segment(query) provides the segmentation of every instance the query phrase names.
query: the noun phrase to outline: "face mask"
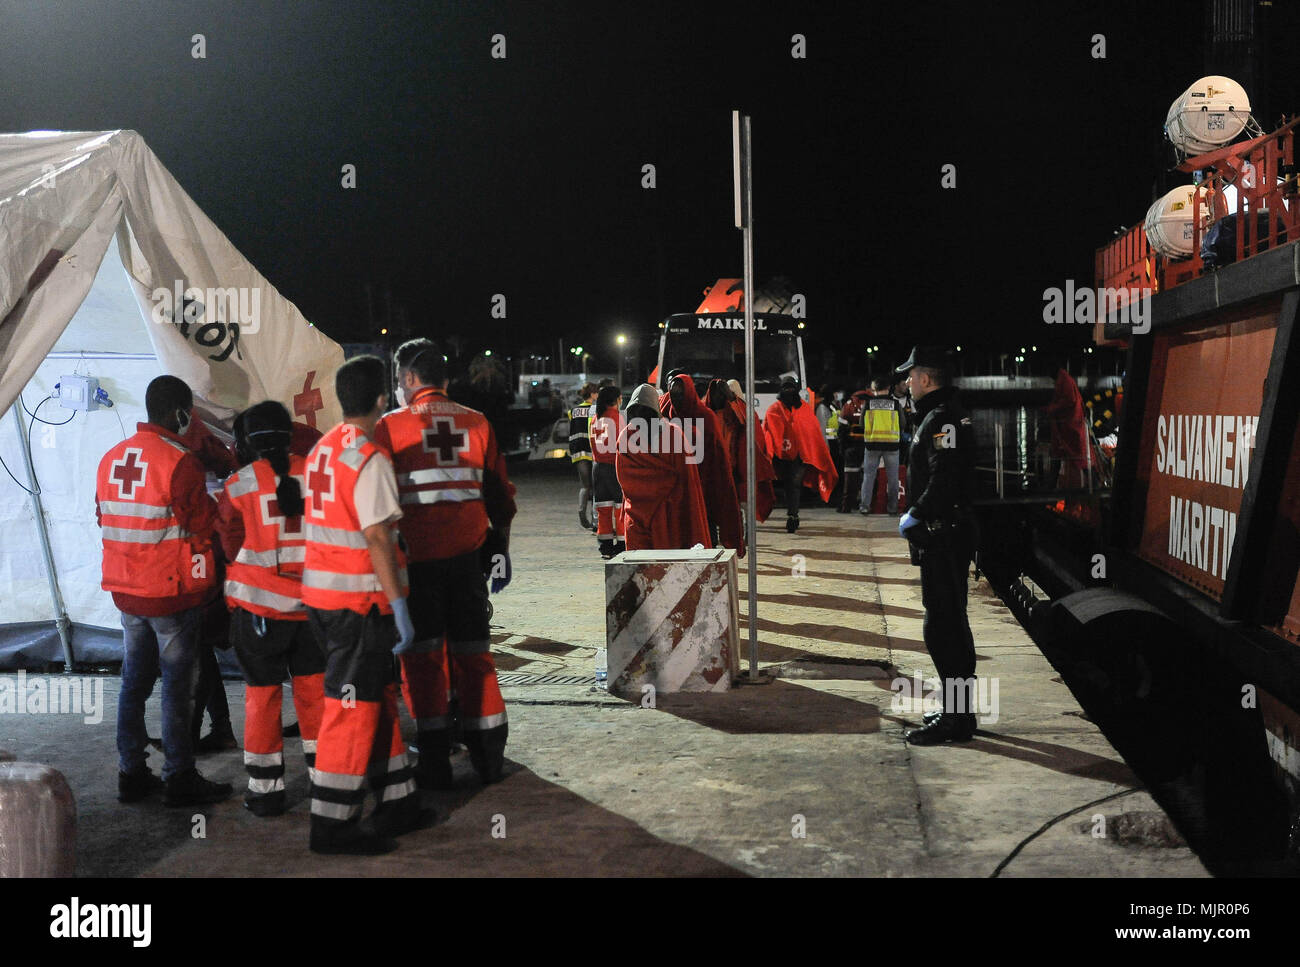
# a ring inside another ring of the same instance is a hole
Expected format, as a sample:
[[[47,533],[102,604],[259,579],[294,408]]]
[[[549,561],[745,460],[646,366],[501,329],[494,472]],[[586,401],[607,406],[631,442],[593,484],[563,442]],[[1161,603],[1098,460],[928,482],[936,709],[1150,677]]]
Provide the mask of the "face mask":
[[[191,424],[191,419],[189,414],[181,409],[177,411],[178,426],[177,435],[184,435],[188,430]]]

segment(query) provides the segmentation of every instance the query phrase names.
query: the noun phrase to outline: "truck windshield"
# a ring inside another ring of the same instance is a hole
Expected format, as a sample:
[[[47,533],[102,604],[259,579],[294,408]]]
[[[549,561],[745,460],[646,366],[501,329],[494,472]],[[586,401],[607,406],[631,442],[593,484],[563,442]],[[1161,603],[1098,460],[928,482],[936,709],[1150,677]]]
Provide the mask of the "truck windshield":
[[[743,329],[710,329],[671,325],[665,332],[662,375],[679,368],[689,371],[699,385],[713,378],[745,380],[745,341]],[[789,332],[755,331],[755,392],[776,393],[783,376],[792,376],[802,385],[797,337]]]

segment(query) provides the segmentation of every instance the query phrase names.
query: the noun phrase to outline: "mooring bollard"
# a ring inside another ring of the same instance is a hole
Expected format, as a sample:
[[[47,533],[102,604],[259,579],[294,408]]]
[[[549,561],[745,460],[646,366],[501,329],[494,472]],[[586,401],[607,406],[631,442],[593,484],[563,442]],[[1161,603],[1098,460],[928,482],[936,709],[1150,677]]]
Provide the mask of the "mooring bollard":
[[[62,773],[36,762],[0,762],[0,877],[61,877],[74,875],[76,818],[74,797]]]
[[[739,668],[736,560],[733,549],[710,549],[693,550],[627,551],[606,562],[607,651],[608,691],[629,699],[641,700],[645,684],[660,693],[728,690]]]

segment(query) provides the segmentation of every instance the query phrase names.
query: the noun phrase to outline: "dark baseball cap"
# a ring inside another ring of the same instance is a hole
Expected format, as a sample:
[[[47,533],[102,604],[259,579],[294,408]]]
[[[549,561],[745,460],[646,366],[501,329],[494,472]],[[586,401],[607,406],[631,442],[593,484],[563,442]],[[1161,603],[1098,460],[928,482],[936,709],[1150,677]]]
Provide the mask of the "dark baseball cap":
[[[901,375],[905,374],[915,367],[920,367],[938,369],[947,369],[951,362],[948,350],[941,347],[929,346],[915,346],[907,360],[895,369],[895,373]]]

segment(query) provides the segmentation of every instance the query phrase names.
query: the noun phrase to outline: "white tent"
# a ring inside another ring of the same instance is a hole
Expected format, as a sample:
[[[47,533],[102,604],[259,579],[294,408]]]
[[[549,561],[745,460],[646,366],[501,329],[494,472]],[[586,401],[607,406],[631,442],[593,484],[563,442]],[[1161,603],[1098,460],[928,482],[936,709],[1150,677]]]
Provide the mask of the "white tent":
[[[144,389],[153,377],[166,371],[184,379],[195,392],[197,414],[218,433],[228,430],[233,414],[261,399],[279,399],[300,422],[325,430],[340,418],[332,376],[343,360],[343,349],[318,331],[252,267],[189,197],[135,132],[41,132],[0,136],[0,454],[9,473],[0,473],[0,668],[67,659],[92,662],[120,660],[120,623],[110,595],[99,588],[101,544],[94,514],[95,473],[100,456],[144,421]],[[85,411],[66,408],[50,393],[67,374],[95,377],[115,405]]]

